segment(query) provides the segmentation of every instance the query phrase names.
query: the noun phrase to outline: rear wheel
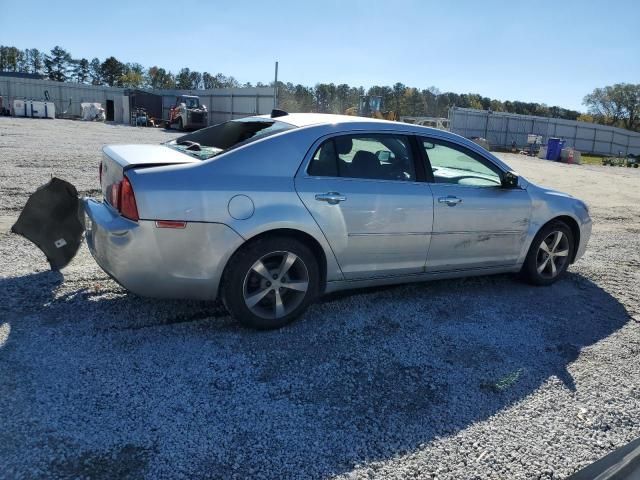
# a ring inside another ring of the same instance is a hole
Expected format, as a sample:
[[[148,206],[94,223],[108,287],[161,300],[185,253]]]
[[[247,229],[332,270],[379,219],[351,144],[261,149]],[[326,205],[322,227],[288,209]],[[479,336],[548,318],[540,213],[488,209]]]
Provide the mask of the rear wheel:
[[[565,223],[558,221],[547,225],[540,230],[533,241],[522,269],[523,274],[526,280],[535,285],[549,285],[553,283],[567,270],[574,251],[574,239],[571,230]]]
[[[313,253],[303,244],[296,239],[285,237],[270,237],[253,242],[234,255],[226,269],[222,286],[222,297],[226,307],[234,317],[246,326],[259,329],[272,329],[284,326],[299,316],[318,295],[319,287],[319,268]]]

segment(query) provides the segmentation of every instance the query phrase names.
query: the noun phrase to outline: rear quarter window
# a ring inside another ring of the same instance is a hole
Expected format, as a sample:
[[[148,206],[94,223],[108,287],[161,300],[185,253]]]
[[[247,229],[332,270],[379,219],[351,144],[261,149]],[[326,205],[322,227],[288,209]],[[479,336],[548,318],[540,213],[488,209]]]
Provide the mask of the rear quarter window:
[[[195,142],[203,146],[226,150],[250,143],[257,140],[279,133],[296,128],[295,126],[281,121],[271,119],[256,117],[249,117],[243,119],[233,120],[199,130],[193,133],[185,135],[176,139],[175,143],[188,142]]]

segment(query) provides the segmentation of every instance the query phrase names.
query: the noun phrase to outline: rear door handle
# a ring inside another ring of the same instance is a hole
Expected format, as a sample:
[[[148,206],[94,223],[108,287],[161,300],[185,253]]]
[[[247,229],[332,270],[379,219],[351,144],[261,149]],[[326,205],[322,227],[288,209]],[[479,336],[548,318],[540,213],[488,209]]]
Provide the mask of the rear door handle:
[[[321,194],[316,194],[314,198],[318,201],[322,201],[326,202],[331,205],[335,205],[339,203],[347,200],[347,197],[337,192],[329,192]]]
[[[459,198],[454,196],[448,196],[444,197],[440,197],[438,200],[439,203],[445,203],[449,206],[455,206],[460,203],[462,203],[462,199]]]

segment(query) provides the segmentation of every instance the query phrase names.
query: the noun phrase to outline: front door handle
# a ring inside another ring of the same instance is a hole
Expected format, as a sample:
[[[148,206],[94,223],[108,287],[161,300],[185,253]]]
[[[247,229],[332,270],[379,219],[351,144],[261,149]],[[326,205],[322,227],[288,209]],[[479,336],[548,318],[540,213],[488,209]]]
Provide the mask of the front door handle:
[[[337,192],[329,192],[321,194],[316,194],[314,198],[318,201],[322,201],[326,202],[331,205],[335,205],[339,203],[347,200],[347,197]]]
[[[456,204],[462,203],[462,199],[459,198],[454,196],[448,195],[450,196],[442,197],[438,198],[439,203],[446,203],[447,205],[452,207],[458,205]]]

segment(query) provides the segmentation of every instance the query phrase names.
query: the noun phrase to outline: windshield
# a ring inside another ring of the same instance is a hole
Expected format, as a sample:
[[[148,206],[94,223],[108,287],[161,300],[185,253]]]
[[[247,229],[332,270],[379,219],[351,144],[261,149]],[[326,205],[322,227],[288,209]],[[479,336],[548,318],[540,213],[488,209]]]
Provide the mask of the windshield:
[[[220,153],[255,141],[268,136],[295,128],[293,125],[273,119],[257,117],[249,117],[241,119],[233,120],[196,131],[178,138],[168,143],[169,146],[194,155],[202,159],[210,158]]]
[[[199,106],[199,98],[194,98],[186,97],[183,99],[187,108],[198,108]]]

